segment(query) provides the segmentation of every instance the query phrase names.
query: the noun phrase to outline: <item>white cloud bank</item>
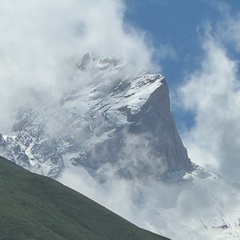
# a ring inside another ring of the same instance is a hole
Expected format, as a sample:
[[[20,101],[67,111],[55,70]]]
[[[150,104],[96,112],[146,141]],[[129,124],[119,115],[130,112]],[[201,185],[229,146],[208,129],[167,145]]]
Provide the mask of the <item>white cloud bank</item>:
[[[69,82],[67,82],[69,75],[68,62],[72,59],[79,59],[87,52],[96,56],[117,56],[127,61],[131,69],[137,71],[142,68],[151,69],[153,65],[151,61],[152,50],[150,46],[146,43],[144,33],[137,30],[128,25],[124,20],[125,6],[121,0],[54,0],[50,1],[44,0],[39,1],[35,0],[30,0],[26,2],[25,0],[10,0],[6,1],[0,1],[0,29],[1,33],[0,44],[0,94],[1,98],[0,105],[1,116],[0,123],[0,132],[7,133],[10,128],[17,110],[20,105],[27,105],[34,101],[43,102],[53,101],[53,99],[60,96]]]
[[[193,112],[195,116],[195,125],[184,133],[184,141],[189,153],[191,159],[202,166],[215,171],[219,173],[231,181],[235,181],[240,182],[240,177],[239,173],[240,165],[240,89],[239,66],[239,61],[236,57],[240,50],[239,41],[240,43],[240,15],[231,16],[229,7],[221,4],[219,7],[223,15],[223,20],[213,27],[209,22],[204,26],[204,34],[202,37],[202,46],[204,53],[198,69],[186,75],[186,80],[179,92],[181,100],[185,109]]]
[[[240,195],[238,190],[230,185],[225,183],[224,180],[218,178],[205,172],[195,176],[193,180],[178,182],[178,184],[165,183],[157,181],[153,178],[148,181],[139,178],[131,179],[121,179],[111,174],[114,170],[110,168],[107,177],[104,182],[99,182],[93,177],[82,167],[67,168],[57,180],[94,200],[135,224],[143,228],[168,237],[173,240],[180,239],[197,239],[195,240],[210,239],[222,240],[229,239],[239,239],[240,234],[238,225],[239,219],[239,207]],[[230,227],[225,230],[221,227],[225,225]]]

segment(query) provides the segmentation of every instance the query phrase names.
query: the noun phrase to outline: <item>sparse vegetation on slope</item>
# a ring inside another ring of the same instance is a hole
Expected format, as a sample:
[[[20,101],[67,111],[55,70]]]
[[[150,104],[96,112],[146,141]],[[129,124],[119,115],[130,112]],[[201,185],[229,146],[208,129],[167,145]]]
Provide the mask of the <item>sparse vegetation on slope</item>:
[[[86,197],[74,191],[51,179],[31,173],[17,166],[4,158],[0,157],[0,240],[8,239],[9,240],[88,240],[145,240],[164,240],[165,238],[139,228],[120,217]]]

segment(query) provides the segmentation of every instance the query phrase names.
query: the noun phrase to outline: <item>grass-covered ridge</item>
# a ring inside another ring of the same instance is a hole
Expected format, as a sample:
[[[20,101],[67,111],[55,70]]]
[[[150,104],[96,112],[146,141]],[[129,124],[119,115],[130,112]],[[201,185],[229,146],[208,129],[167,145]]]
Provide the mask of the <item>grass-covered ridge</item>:
[[[141,229],[132,224],[103,207],[84,196],[74,191],[51,179],[31,173],[17,166],[4,158],[0,157],[0,240],[8,239],[9,240],[104,240],[164,240],[165,238]]]

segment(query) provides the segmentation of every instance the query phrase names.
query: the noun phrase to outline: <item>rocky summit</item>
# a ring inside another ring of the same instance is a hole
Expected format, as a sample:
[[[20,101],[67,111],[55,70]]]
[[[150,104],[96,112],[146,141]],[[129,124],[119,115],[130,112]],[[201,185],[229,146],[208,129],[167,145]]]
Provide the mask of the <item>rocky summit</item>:
[[[125,64],[118,59],[106,57],[102,58],[93,58],[87,53],[79,63],[75,63],[75,69],[69,79],[69,84],[72,88],[67,89],[59,99],[47,105],[26,106],[19,111],[13,129],[13,136],[0,136],[0,146],[4,156],[23,167],[37,173],[56,178],[63,169],[69,166],[82,166],[92,175],[104,180],[104,171],[98,171],[103,165],[110,165],[114,167],[114,174],[120,177],[133,179],[140,176],[148,178],[163,179],[167,174],[178,171],[186,172],[192,169],[192,165],[188,157],[187,152],[179,136],[170,108],[168,87],[165,78],[160,74],[154,74],[143,71],[133,75]]]

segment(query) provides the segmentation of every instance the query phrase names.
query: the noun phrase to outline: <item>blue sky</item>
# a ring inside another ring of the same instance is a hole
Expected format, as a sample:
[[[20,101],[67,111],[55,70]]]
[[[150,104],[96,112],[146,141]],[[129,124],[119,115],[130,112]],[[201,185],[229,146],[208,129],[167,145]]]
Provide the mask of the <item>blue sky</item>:
[[[126,15],[126,19],[142,29],[146,30],[149,34],[154,45],[157,48],[165,44],[172,48],[176,56],[173,57],[169,56],[169,59],[159,60],[170,85],[174,84],[178,81],[180,81],[179,77],[179,73],[183,71],[183,69],[191,69],[201,53],[200,49],[199,32],[202,24],[207,21],[217,21],[221,16],[215,6],[206,1],[196,0],[197,1],[188,0],[180,1],[176,0],[142,1],[137,1],[131,0],[126,2],[128,7],[129,7]],[[177,70],[177,74],[173,73]]]
[[[162,67],[162,70],[167,78],[170,86],[171,86],[182,80],[178,78],[185,71],[192,70],[192,68],[197,67],[198,62],[202,55],[201,46],[201,33],[203,25],[209,22],[214,25],[224,17],[219,8],[220,1],[194,0],[144,0],[140,1],[134,0],[127,0],[126,2],[127,9],[125,17],[133,25],[146,31],[156,49],[165,44],[172,48],[176,55],[177,56],[171,57],[171,53],[168,59],[158,59]],[[222,1],[222,4],[226,2],[229,7],[232,14],[237,14],[238,10],[240,10],[240,2],[236,0],[230,1]]]

